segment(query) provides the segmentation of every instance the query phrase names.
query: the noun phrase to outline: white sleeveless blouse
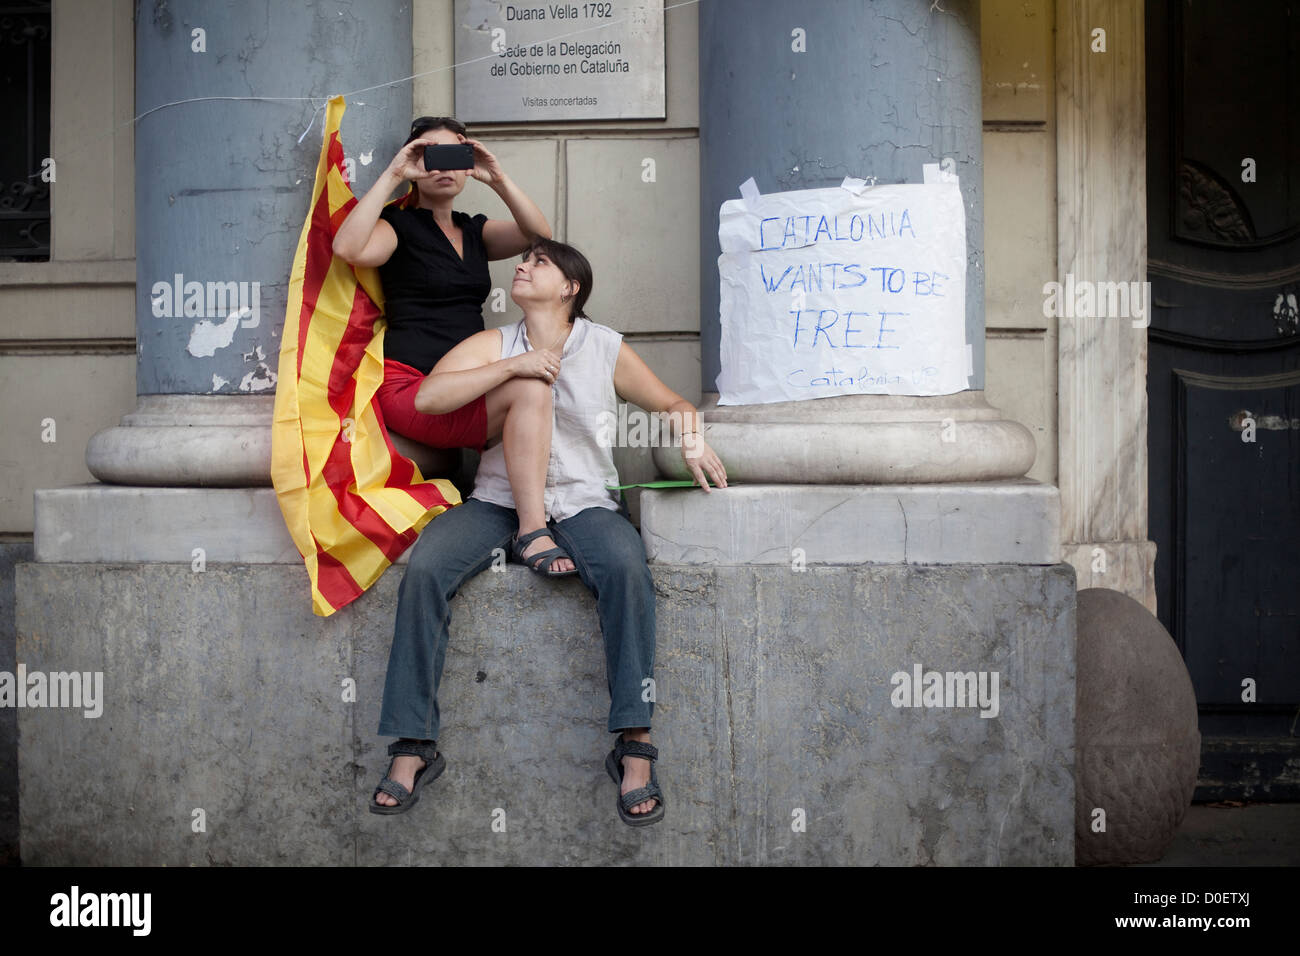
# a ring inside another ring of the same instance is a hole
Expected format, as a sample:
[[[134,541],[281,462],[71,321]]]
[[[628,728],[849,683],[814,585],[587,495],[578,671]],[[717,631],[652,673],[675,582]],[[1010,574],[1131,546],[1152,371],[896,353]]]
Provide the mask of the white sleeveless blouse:
[[[609,422],[617,419],[617,398],[612,380],[623,336],[614,329],[578,317],[563,347],[559,377],[552,386],[554,422],[543,502],[549,519],[565,520],[592,506],[619,510],[619,492],[607,490],[606,486],[619,484],[610,446],[604,448],[598,438],[610,434]],[[471,497],[512,509],[515,505],[505,465],[504,449],[499,438],[482,453]],[[501,329],[503,360],[532,349],[523,318]]]

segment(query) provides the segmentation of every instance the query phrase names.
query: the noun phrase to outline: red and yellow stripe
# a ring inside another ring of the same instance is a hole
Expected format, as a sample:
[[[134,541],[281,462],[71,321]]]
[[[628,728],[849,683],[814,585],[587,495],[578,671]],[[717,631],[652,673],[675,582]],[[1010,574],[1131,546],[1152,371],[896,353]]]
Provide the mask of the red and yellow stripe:
[[[353,267],[332,253],[333,235],[357,201],[343,175],[344,154],[338,130],[345,107],[343,97],[334,97],[327,106],[324,138],[309,208],[292,267],[281,346],[272,435],[272,480],[285,521],[309,573],[314,614],[327,617],[360,596],[415,539],[429,520],[461,502],[457,489],[447,479],[424,480],[415,464],[394,450],[375,397],[383,376],[383,295],[375,268]]]

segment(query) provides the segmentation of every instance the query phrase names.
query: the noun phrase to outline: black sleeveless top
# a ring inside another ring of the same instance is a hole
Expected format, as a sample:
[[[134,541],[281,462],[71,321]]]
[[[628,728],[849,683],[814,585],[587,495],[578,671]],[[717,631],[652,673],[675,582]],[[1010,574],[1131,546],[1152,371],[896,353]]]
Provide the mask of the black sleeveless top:
[[[462,230],[463,261],[434,219],[432,211],[416,207],[402,210],[395,205],[386,206],[379,215],[393,227],[399,241],[390,259],[378,269],[385,299],[385,314],[388,324],[384,339],[384,355],[427,374],[446,353],[470,335],[485,329],[481,307],[492,287],[482,233],[486,215],[469,216],[454,210],[451,219]]]

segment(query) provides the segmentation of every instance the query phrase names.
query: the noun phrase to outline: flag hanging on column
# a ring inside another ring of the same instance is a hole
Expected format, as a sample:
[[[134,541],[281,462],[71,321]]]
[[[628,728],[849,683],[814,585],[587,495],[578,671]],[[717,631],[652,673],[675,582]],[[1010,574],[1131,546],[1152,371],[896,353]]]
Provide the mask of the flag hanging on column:
[[[383,296],[376,269],[352,266],[331,251],[335,232],[358,201],[343,175],[344,151],[338,134],[345,100],[336,96],[327,104],[324,136],[308,213],[300,235],[289,282],[272,429],[272,479],[283,516],[309,574],[314,614],[327,617],[360,596],[415,539],[429,520],[461,502],[457,489],[446,479],[424,480],[415,464],[397,453],[384,426],[376,395],[383,376]]]

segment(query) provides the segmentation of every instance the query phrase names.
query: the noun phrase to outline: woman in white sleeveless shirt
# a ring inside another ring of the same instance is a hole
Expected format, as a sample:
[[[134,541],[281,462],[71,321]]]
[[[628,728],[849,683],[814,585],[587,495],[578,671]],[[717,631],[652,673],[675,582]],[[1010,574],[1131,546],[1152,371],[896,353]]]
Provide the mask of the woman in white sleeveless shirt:
[[[437,695],[448,639],[449,603],[463,582],[491,566],[495,556],[508,546],[518,560],[533,539],[546,546],[523,562],[547,577],[573,568],[596,598],[605,650],[611,701],[607,729],[619,736],[604,765],[620,788],[616,807],[623,822],[642,827],[663,819],[665,802],[654,768],[658,750],[649,743],[653,702],[641,699],[653,671],[655,647],[654,589],[640,536],[627,519],[620,497],[607,486],[619,484],[607,433],[620,397],[651,413],[664,413],[689,469],[703,489],[726,486],[725,468],[701,436],[697,408],[667,387],[613,329],[590,321],[582,311],[592,286],[591,266],[577,249],[552,240],[537,239],[516,268],[511,295],[525,313],[519,323],[474,334],[446,354],[422,385],[420,400],[430,406],[458,408],[517,372],[520,360],[534,362],[536,400],[550,407],[554,423],[544,497],[547,525],[521,537],[505,460],[500,443],[483,452],[472,497],[427,525],[412,549],[401,586],[378,733],[400,739],[388,748],[393,759],[369,806],[374,813],[403,813],[417,802],[421,788],[445,769],[446,761],[435,745],[440,723]]]

